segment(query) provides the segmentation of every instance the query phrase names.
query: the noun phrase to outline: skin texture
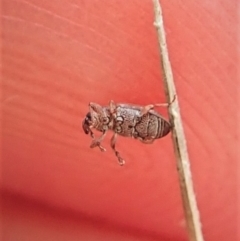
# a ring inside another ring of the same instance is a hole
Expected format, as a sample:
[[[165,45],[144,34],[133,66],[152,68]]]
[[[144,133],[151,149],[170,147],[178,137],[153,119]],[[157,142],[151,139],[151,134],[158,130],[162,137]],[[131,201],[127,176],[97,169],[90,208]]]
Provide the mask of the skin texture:
[[[89,138],[82,129],[82,122],[89,110],[88,103],[92,102],[104,105],[113,99],[115,103],[135,103],[141,106],[165,102],[156,33],[153,24],[153,10],[151,1],[90,0],[43,1],[39,0],[2,0],[2,57],[1,154],[1,232],[3,241],[41,240],[137,240],[186,241],[187,239],[176,164],[170,134],[148,146],[130,138],[119,137],[115,147],[124,154],[125,165],[120,167],[110,147],[105,153],[89,148]],[[238,240],[237,231],[239,207],[237,192],[239,188],[239,90],[238,83],[239,61],[237,0],[229,1],[172,1],[162,0],[162,4],[169,51],[187,142],[195,191],[201,217],[203,232],[206,241]],[[158,107],[157,111],[168,120],[167,109]],[[107,134],[102,145],[110,143],[111,135]]]

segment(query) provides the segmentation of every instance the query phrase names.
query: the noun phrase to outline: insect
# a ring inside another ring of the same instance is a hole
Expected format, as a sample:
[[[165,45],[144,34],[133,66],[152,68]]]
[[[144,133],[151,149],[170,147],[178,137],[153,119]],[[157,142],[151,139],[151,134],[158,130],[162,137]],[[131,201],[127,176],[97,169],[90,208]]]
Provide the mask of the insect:
[[[154,112],[154,107],[159,107],[161,106],[168,107],[175,101],[175,95],[173,99],[170,103],[152,104],[144,106],[140,106],[129,104],[116,104],[111,100],[108,106],[102,106],[96,103],[89,102],[89,111],[86,116],[82,123],[82,127],[85,133],[90,135],[93,140],[90,146],[90,148],[98,147],[102,151],[107,151],[101,144],[108,130],[110,130],[114,132],[113,136],[112,136],[110,145],[118,159],[118,161],[121,166],[125,164],[124,160],[116,149],[116,144],[117,136],[120,135],[126,137],[131,137],[137,139],[146,144],[151,144],[157,139],[161,138],[167,135],[171,130],[172,126],[169,121],[168,121],[155,111]],[[103,133],[99,138],[95,138],[92,128]]]

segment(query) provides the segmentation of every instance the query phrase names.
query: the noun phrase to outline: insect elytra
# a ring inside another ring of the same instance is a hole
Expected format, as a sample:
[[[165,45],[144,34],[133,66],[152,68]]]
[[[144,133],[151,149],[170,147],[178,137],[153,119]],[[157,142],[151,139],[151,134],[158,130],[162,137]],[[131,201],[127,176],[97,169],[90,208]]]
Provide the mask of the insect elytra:
[[[89,105],[89,111],[86,116],[82,123],[82,127],[85,133],[90,135],[93,140],[90,146],[91,148],[98,147],[102,151],[107,151],[101,144],[108,130],[114,131],[110,144],[118,159],[119,165],[124,165],[125,162],[118,152],[115,147],[116,145],[117,136],[120,135],[126,137],[131,137],[137,139],[146,144],[151,144],[157,139],[161,138],[165,136],[170,132],[172,127],[169,121],[168,121],[157,112],[153,108],[162,106],[167,107],[171,105],[175,99],[175,95],[174,98],[170,103],[156,104],[141,106],[129,104],[116,104],[112,101],[106,106],[102,106],[96,103],[90,102]],[[103,133],[99,138],[95,138],[92,128],[98,131]]]

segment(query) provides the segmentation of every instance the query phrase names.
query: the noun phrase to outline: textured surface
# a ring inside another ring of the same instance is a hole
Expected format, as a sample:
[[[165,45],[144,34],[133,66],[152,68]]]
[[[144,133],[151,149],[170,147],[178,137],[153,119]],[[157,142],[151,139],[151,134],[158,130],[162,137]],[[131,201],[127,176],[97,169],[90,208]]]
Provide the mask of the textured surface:
[[[2,5],[2,60],[3,64],[2,101],[2,150],[3,240],[85,240],[187,240],[174,155],[170,135],[151,145],[145,145],[131,139],[119,138],[117,146],[126,160],[124,168],[119,166],[109,144],[110,132],[103,145],[108,149],[106,153],[90,149],[90,139],[81,129],[81,122],[88,110],[88,101],[106,104],[110,100],[140,104],[165,102],[160,67],[157,39],[153,23],[152,1],[91,0],[87,1],[79,0],[46,1],[34,0],[23,1],[3,0]],[[169,1],[162,1],[169,51],[178,93],[189,150],[195,190],[201,214],[203,230],[206,241],[237,241],[237,147],[239,143],[239,126],[236,111],[239,107],[237,97],[237,76],[239,69],[239,59],[237,1]],[[158,109],[166,117],[166,110]]]

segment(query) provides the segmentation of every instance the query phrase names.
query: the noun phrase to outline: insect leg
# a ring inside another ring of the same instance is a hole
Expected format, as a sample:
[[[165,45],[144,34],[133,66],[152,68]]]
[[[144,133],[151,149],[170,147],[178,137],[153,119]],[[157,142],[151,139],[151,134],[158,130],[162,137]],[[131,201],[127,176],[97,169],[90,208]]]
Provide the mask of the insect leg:
[[[141,110],[141,114],[140,115],[142,116],[146,114],[152,109],[154,109],[154,107],[168,107],[175,101],[176,97],[176,96],[175,94],[173,99],[170,103],[166,103],[152,104],[142,107],[144,108]]]
[[[144,139],[140,138],[142,139],[139,138],[139,140],[145,144],[152,144],[153,143],[155,139]]]
[[[92,144],[91,142],[90,148],[93,148],[98,146],[99,148],[102,152],[106,151],[106,150],[105,148],[101,146],[101,142],[104,138],[106,135],[106,131],[104,132],[103,133],[99,138],[95,139],[93,132],[90,130],[90,134],[93,139]]]
[[[117,156],[119,164],[122,166],[126,163],[125,162],[121,157],[119,153],[115,148],[117,136],[117,133],[116,133],[112,136],[111,141],[111,146],[113,150],[114,151],[116,156]]]
[[[110,108],[110,113],[113,114],[116,112],[116,106],[113,100],[111,100],[109,104]]]

